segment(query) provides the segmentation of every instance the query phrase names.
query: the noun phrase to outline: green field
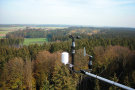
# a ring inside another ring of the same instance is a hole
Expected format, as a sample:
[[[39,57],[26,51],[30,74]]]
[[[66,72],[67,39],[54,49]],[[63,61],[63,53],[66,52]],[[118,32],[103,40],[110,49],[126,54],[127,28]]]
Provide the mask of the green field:
[[[0,36],[0,39],[5,38],[4,36]]]
[[[47,42],[47,39],[45,38],[25,38],[24,41],[23,45],[28,45],[37,43],[38,44],[44,44],[42,43]]]

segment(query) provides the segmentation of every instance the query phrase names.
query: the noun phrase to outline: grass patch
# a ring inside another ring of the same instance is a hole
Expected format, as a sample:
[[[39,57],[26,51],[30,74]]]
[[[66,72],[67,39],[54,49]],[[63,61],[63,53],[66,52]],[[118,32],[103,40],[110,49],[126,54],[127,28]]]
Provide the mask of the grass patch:
[[[0,36],[0,39],[5,38],[4,36]]]
[[[0,31],[0,34],[6,34],[11,31]]]
[[[47,42],[47,39],[45,38],[25,38],[24,41],[23,45],[24,45],[37,44],[35,43],[40,44],[44,44],[42,43]]]

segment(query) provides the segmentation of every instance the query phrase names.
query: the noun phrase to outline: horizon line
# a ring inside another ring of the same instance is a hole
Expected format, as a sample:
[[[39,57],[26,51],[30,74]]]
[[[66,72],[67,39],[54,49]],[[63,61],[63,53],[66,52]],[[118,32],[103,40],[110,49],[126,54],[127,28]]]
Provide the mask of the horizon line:
[[[82,25],[78,24],[0,24],[1,25],[63,25],[70,26],[74,26],[87,27],[97,27],[110,28],[135,28],[135,27],[121,26],[109,26],[95,25],[86,25],[80,24]]]

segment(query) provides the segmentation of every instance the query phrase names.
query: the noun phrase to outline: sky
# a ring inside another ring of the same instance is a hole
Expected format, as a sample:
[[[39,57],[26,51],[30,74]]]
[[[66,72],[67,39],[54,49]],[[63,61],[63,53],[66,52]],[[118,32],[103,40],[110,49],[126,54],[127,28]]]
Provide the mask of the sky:
[[[0,0],[0,24],[59,24],[78,25],[82,25],[97,26],[101,26],[124,27],[135,27],[135,0]]]

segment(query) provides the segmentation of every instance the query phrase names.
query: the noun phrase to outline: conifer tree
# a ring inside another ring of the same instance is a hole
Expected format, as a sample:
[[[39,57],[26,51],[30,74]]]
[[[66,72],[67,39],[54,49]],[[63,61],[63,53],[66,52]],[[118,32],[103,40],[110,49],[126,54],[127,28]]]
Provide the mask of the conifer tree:
[[[63,65],[62,66],[56,65],[58,66],[55,66],[53,75],[54,89],[58,90],[63,89],[61,90],[66,89],[71,90],[75,89],[75,85],[74,80],[71,76],[72,76],[67,68]]]

